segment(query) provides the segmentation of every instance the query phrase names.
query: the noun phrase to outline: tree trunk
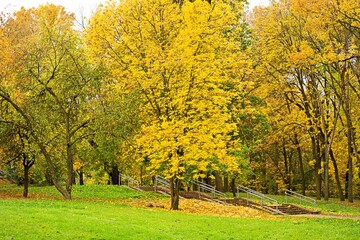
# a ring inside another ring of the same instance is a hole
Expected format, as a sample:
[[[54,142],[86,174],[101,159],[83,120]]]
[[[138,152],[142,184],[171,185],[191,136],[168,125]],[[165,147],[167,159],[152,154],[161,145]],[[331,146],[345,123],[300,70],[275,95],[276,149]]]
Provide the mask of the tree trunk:
[[[321,200],[321,174],[319,174],[319,172],[321,168],[321,159],[319,155],[320,148],[319,146],[319,142],[315,137],[311,137],[312,146],[313,156],[315,160],[314,171],[316,187],[316,198],[317,200]]]
[[[140,165],[140,186],[142,186],[142,183],[143,179],[142,181],[143,177],[143,167],[144,166]],[[119,179],[120,181],[122,180],[120,179]]]
[[[215,172],[216,188],[217,191],[223,192],[224,189],[222,176],[217,172]]]
[[[353,178],[352,161],[352,157],[350,154],[348,157],[348,163],[347,180],[347,186],[348,188],[347,193],[348,197],[348,201],[352,203],[353,201]]]
[[[211,185],[212,185],[212,178],[210,178],[210,174],[208,173],[206,177],[204,179],[205,183]]]
[[[74,171],[72,177],[72,185],[76,185],[76,171]]]
[[[289,178],[291,178],[290,173],[290,168],[287,153],[285,141],[285,139],[283,139],[283,147],[282,145],[283,154],[285,169],[285,183],[287,187],[287,189],[291,189],[291,185],[290,183],[291,179]]]
[[[71,193],[70,193],[60,185],[59,181],[58,181],[54,166],[50,156],[47,151],[44,145],[35,137],[35,140],[41,151],[44,156],[47,163],[48,167],[52,180],[53,183],[57,190],[63,195],[64,199],[69,200],[71,200]]]
[[[346,119],[347,131],[347,137],[348,163],[348,167],[347,171],[348,175],[348,192],[347,190],[348,196],[348,200],[349,202],[353,202],[353,158],[354,150],[352,145],[353,141],[352,140],[353,132],[353,128],[351,116],[351,112],[349,94],[348,89],[347,87],[346,93],[344,110]]]
[[[224,192],[228,192],[229,190],[229,178],[226,176],[224,176],[224,190],[223,188]]]
[[[181,180],[177,178],[173,177],[172,177],[170,182],[171,200],[171,209],[174,210],[179,210],[179,200],[180,188]]]
[[[24,152],[23,156],[23,160],[24,174],[23,193],[23,197],[26,198],[28,197],[29,177],[29,173],[30,169],[34,164],[35,162],[35,160],[29,160],[28,161],[27,156]]]
[[[71,137],[70,118],[69,114],[65,112],[66,137],[66,149],[67,157],[66,161],[67,167],[67,174],[66,189],[71,200],[71,195],[73,183],[74,176],[73,157],[72,148]]]
[[[302,183],[301,185],[302,187],[302,195],[305,195],[305,176],[303,162],[302,156],[302,152],[299,141],[296,135],[295,136],[295,144],[297,149],[299,164],[300,171]]]
[[[335,178],[339,194],[339,197],[341,201],[344,201],[345,200],[343,192],[341,185],[339,173],[335,157],[334,156],[333,152],[330,148],[330,157],[333,163],[335,175]]]
[[[353,129],[352,131],[352,138],[354,151],[353,152],[355,156],[358,169],[359,169],[358,172],[358,179],[360,179],[360,154],[357,144],[355,131]],[[358,192],[360,192],[360,183],[358,186]]]
[[[348,188],[349,190],[348,186],[349,180],[349,175],[348,168],[345,175],[345,199],[348,199]]]
[[[200,191],[200,187],[199,184],[192,184],[192,190],[195,191]],[[203,180],[199,177],[197,180],[201,182]]]
[[[32,131],[32,136],[36,144],[40,149],[41,153],[43,154],[49,170],[51,177],[53,183],[57,190],[63,195],[64,199],[70,200],[71,198],[71,191],[70,193],[66,190],[60,185],[56,175],[55,168],[50,155],[49,154],[45,146],[39,138],[36,133],[36,131]],[[9,94],[2,92],[0,92],[0,96],[6,101],[10,103],[20,115],[24,118],[27,125],[30,130],[33,130],[33,126],[31,118],[14,102],[11,99]]]
[[[232,193],[233,193],[233,196],[235,199],[236,195],[236,189],[235,180],[237,179],[233,178],[231,181],[230,185]]]
[[[358,169],[358,175],[360,179],[360,153],[358,149],[356,138],[355,132],[354,129],[356,128],[353,128],[351,132],[352,132],[351,141],[352,139],[353,145],[353,154],[355,155],[356,163],[358,167],[359,171]],[[360,189],[359,190],[360,192]]]
[[[80,168],[78,172],[79,178],[79,185],[84,185],[84,171],[83,173],[82,168]]]
[[[325,144],[324,153],[324,191],[324,200],[327,201],[328,201],[329,197],[329,146],[327,130],[328,129],[324,128],[324,146]]]
[[[118,185],[119,183],[119,173],[120,173],[118,169],[117,165],[113,165],[115,166],[112,166],[109,174],[111,179],[111,184],[114,185]]]
[[[329,200],[329,167],[328,160],[325,160],[329,157],[325,156],[324,157],[324,200],[327,201]],[[328,153],[324,153],[324,155],[328,155]],[[327,152],[327,150],[324,150],[324,152]]]

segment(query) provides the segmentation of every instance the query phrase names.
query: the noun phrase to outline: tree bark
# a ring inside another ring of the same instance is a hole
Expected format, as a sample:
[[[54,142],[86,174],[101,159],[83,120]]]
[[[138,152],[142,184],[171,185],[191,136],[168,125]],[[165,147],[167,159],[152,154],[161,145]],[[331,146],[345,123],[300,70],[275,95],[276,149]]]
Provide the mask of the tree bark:
[[[140,186],[142,186],[143,178],[143,167],[144,166],[140,165]]]
[[[63,195],[64,199],[69,200],[71,200],[71,193],[70,193],[65,189],[61,186],[58,180],[52,160],[44,145],[37,139],[35,139],[36,142],[45,158],[48,165],[48,168],[54,185],[59,192]]]
[[[114,185],[118,185],[119,183],[119,173],[120,173],[118,169],[118,167],[119,166],[115,165],[111,167],[111,170],[109,174],[111,179],[111,184]]]
[[[324,144],[324,157],[323,155],[324,161],[324,200],[327,201],[328,201],[329,197],[329,146],[327,130],[324,116],[322,115],[322,119],[324,130],[323,128]]]
[[[289,162],[286,148],[285,139],[283,139],[283,145],[282,143],[283,147],[282,145],[283,154],[285,169],[285,184],[286,184],[288,189],[291,189],[291,183],[290,183],[291,181],[290,166]]]
[[[70,119],[69,113],[65,112],[64,114],[65,119],[66,137],[66,146],[67,160],[66,158],[67,172],[66,191],[67,191],[71,200],[71,195],[73,183],[74,175],[73,158],[72,147],[71,138]]]
[[[219,191],[223,192],[224,189],[222,176],[217,172],[215,172],[216,188],[217,191]]]
[[[179,202],[180,188],[181,180],[175,177],[172,177],[170,182],[171,200],[171,209],[174,210],[179,210]]]
[[[314,171],[315,180],[316,188],[316,198],[317,200],[321,200],[321,174],[319,174],[319,172],[321,168],[321,159],[319,155],[320,148],[319,146],[319,142],[315,137],[311,137],[312,145],[313,156],[315,160]]]
[[[232,193],[233,193],[233,196],[235,199],[236,195],[236,187],[235,183],[236,179],[234,178],[232,178],[230,185]]]
[[[226,176],[224,176],[224,190],[223,188],[224,192],[228,192],[229,190],[229,178]]]
[[[84,185],[84,174],[82,166],[77,172],[79,176],[79,185]]]
[[[348,200],[349,202],[353,202],[353,159],[354,149],[352,145],[353,141],[352,140],[353,132],[353,128],[351,116],[350,100],[349,91],[349,87],[347,86],[345,90],[346,94],[345,99],[345,103],[343,107],[346,119],[347,131],[347,138],[348,164],[348,172],[347,170],[348,176],[348,192],[347,190],[348,196]]]
[[[301,178],[302,182],[301,187],[302,185],[302,195],[305,195],[305,176],[303,162],[302,156],[302,152],[299,141],[296,135],[295,136],[295,144],[297,149],[299,164]]]
[[[334,154],[332,150],[330,148],[330,157],[333,163],[335,175],[335,178],[339,194],[339,197],[341,201],[344,201],[345,200],[343,192],[341,185],[339,173],[336,160]]]
[[[29,180],[29,174],[30,168],[34,165],[35,161],[36,160],[29,160],[27,154],[23,153],[23,159],[24,175],[23,192],[23,196],[24,198],[28,198],[28,194]]]
[[[79,183],[80,185],[84,185],[84,181],[83,174],[84,176],[83,172],[80,172],[79,175]]]

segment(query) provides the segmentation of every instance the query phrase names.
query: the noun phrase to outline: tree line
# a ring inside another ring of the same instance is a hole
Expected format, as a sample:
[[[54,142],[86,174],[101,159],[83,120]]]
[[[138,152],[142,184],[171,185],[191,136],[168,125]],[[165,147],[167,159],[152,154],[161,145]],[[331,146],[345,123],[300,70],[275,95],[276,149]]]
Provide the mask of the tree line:
[[[24,8],[10,15],[3,13],[0,19],[0,100],[0,142],[1,166],[23,183],[25,198],[29,182],[53,184],[66,199],[71,199],[72,184],[97,183],[107,181],[113,184],[119,184],[119,173],[124,173],[140,180],[144,184],[150,183],[153,176],[162,175],[171,183],[171,209],[178,209],[180,188],[188,185],[191,179],[198,179],[214,184],[220,191],[234,191],[236,184],[241,183],[268,193],[280,193],[287,188],[320,198],[338,197],[351,203],[360,193],[360,159],[358,146],[360,79],[359,67],[360,7],[358,2],[349,0],[311,0],[274,0],[269,7],[259,7],[250,12],[246,7],[246,1],[218,0],[214,1],[128,0],[123,1],[109,1],[97,9],[82,30],[75,28],[75,16],[63,7],[50,4],[28,9]]]

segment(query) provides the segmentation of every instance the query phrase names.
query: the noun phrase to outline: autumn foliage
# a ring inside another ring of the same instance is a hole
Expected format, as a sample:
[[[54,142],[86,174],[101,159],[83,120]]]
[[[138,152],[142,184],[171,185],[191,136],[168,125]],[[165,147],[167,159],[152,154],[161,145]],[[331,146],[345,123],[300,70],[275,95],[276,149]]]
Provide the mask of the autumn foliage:
[[[0,131],[2,156],[9,156],[13,153],[10,142],[20,141],[11,131],[26,131],[27,142],[37,157],[35,167],[55,185],[65,198],[71,199],[71,188],[77,173],[83,185],[86,175],[90,182],[104,182],[108,173],[110,183],[119,184],[119,172],[132,176],[145,184],[150,184],[153,177],[160,175],[171,181],[171,209],[177,209],[179,205],[179,192],[190,187],[190,180],[199,179],[215,185],[220,191],[234,191],[236,184],[241,183],[269,193],[279,193],[288,188],[320,198],[334,196],[351,201],[360,194],[360,164],[358,132],[359,128],[360,80],[359,57],[360,33],[359,2],[350,0],[278,0],[265,7],[257,7],[251,12],[245,9],[245,1],[216,0],[210,1],[127,0],[123,1],[109,1],[98,7],[81,32],[74,27],[74,15],[66,12],[62,6],[46,5],[31,9],[22,9],[11,16],[2,16],[0,32],[0,88],[1,108]],[[8,166],[19,158],[3,162]],[[65,181],[66,187],[60,185]]]

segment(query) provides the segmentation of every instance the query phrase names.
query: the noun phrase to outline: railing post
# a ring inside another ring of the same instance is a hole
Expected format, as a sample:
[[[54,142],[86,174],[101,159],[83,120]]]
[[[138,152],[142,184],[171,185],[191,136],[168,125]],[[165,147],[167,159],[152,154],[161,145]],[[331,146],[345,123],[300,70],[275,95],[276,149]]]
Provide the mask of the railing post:
[[[304,205],[304,201],[306,203],[313,204],[314,208],[314,211],[316,211],[316,200],[315,200],[311,198],[298,193],[294,192],[290,190],[286,190],[285,193],[286,197],[289,196],[293,197],[298,200],[299,200],[299,204],[302,206]]]
[[[156,193],[157,189],[157,177],[155,179],[154,186],[154,190]]]

